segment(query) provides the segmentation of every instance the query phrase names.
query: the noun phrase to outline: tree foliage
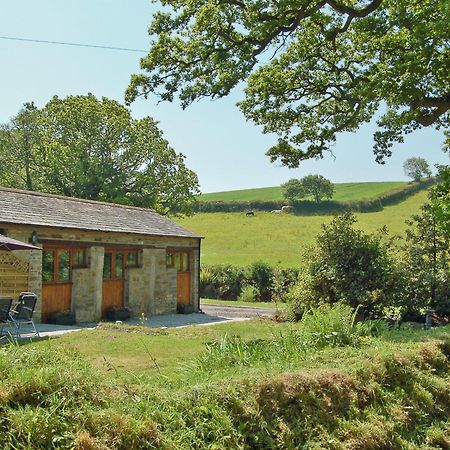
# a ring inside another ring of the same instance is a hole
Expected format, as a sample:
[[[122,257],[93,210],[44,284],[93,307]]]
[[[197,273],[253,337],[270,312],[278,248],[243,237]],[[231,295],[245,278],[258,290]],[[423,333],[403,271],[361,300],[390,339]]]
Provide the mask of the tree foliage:
[[[300,179],[290,179],[285,183],[281,185],[282,193],[283,197],[288,200],[292,202],[298,199],[305,197],[306,194],[304,192],[302,183]]]
[[[420,182],[421,178],[426,176],[429,177],[431,176],[431,171],[428,162],[423,158],[417,157],[413,157],[408,159],[404,162],[403,167],[405,175],[413,179],[413,181]]]
[[[313,197],[316,203],[320,202],[322,198],[332,198],[334,193],[334,187],[331,181],[320,175],[311,175],[306,176],[301,179],[292,179],[281,186],[283,195],[287,199],[293,201],[303,198],[309,195]]]
[[[433,212],[438,221],[438,226],[443,229],[446,233],[450,234],[450,166],[439,166],[438,175],[439,183],[432,189],[430,194],[431,204],[433,208]]]
[[[301,160],[322,156],[334,143],[338,133],[355,131],[362,124],[372,119],[381,106],[386,106],[385,112],[378,121],[374,150],[378,163],[391,154],[393,142],[402,142],[404,135],[422,127],[444,127],[449,125],[450,93],[450,35],[448,31],[450,8],[447,0],[366,0],[354,1],[332,0],[288,0],[281,2],[262,0],[161,0],[165,9],[155,14],[149,30],[153,40],[148,55],[141,60],[142,74],[132,76],[126,97],[129,102],[141,95],[155,94],[163,100],[172,101],[177,94],[183,107],[202,97],[224,97],[240,82],[247,81],[246,96],[239,106],[246,117],[262,127],[265,133],[276,133],[279,137],[278,144],[267,151],[272,161],[279,160],[287,166],[296,167]]]
[[[67,196],[120,203],[153,208],[162,213],[189,213],[199,188],[197,176],[185,166],[185,157],[172,149],[151,117],[133,120],[129,110],[115,101],[104,98],[99,100],[92,95],[82,96],[70,96],[64,99],[54,97],[43,109],[38,109],[31,104],[26,106],[10,123],[3,126],[0,135],[0,153],[3,160],[8,162],[0,170],[0,183],[7,186],[57,193]]]
[[[294,301],[294,309],[302,309],[311,306],[316,306],[321,303],[330,303],[343,302],[353,307],[361,306],[368,312],[379,312],[384,306],[398,304],[402,283],[402,276],[392,255],[390,241],[385,239],[386,229],[374,234],[367,234],[354,228],[356,218],[352,214],[347,213],[335,218],[330,224],[322,226],[322,232],[317,238],[316,243],[307,254],[305,269],[299,276],[299,284],[296,289],[297,297]]]
[[[408,223],[409,227],[406,232],[406,238],[404,247],[405,255],[404,267],[407,278],[405,294],[405,301],[409,313],[417,314],[427,308],[433,308],[442,314],[450,314],[450,230],[445,230],[440,227],[439,219],[430,203],[422,207],[421,214],[412,216]]]

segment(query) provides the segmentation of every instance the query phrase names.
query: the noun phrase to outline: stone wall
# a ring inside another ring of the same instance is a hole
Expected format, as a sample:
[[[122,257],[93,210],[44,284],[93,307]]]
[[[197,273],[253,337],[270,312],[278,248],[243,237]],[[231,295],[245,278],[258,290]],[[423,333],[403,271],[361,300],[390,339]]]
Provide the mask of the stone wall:
[[[153,315],[172,313],[176,312],[177,306],[177,295],[176,272],[176,268],[170,268],[166,266],[166,249],[155,251],[155,279],[154,304]]]
[[[132,267],[126,269],[125,280],[125,306],[129,307],[134,317],[141,317],[141,315],[147,317],[153,314],[152,307],[152,303],[155,281],[155,267],[153,250],[149,249],[143,249],[141,254],[140,267]]]
[[[199,312],[199,273],[200,257],[200,253],[198,249],[193,249],[190,256],[191,278],[190,282],[191,284],[191,295],[190,304],[194,307],[194,311]]]
[[[102,292],[103,275],[104,247],[91,247],[87,250],[88,268],[74,268],[72,275],[72,310],[75,314],[77,322],[90,322],[99,321],[101,318]]]

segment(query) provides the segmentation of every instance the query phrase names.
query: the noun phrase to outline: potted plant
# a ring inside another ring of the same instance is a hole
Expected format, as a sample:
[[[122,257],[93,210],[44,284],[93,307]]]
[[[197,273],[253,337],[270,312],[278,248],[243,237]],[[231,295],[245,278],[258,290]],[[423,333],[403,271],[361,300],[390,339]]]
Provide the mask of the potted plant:
[[[52,324],[63,325],[73,325],[77,322],[76,321],[75,313],[69,310],[64,311],[58,312],[54,314],[49,318],[48,322]]]
[[[113,307],[115,308],[110,308],[107,312],[107,319],[111,321],[123,321],[128,319],[131,317],[131,313],[129,308],[127,307]]]

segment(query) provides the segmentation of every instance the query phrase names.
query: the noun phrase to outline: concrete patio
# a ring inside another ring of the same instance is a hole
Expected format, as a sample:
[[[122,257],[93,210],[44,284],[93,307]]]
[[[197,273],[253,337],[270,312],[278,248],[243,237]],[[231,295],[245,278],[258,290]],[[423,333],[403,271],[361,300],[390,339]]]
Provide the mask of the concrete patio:
[[[243,317],[235,317],[231,318],[200,313],[194,313],[190,314],[170,314],[154,316],[146,319],[147,320],[130,319],[121,323],[132,326],[137,325],[141,325],[156,328],[179,328],[194,325],[205,326],[228,322],[244,321],[250,319]],[[36,324],[36,327],[41,337],[57,337],[67,333],[78,331],[84,329],[95,329],[99,323],[86,323],[69,326],[50,324],[42,324]],[[21,329],[22,340],[28,340],[36,337],[32,332],[31,326],[23,326]],[[8,333],[9,329],[5,327],[0,343],[10,339],[11,335]]]

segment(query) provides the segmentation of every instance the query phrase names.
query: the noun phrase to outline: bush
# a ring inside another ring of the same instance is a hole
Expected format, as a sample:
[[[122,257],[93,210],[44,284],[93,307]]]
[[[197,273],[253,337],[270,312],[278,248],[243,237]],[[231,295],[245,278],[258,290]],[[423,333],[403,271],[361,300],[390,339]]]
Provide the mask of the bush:
[[[275,267],[273,270],[271,290],[272,294],[272,301],[279,302],[287,302],[286,298],[290,290],[295,284],[297,281],[300,269],[296,268],[285,268]]]
[[[248,284],[243,287],[240,294],[238,298],[239,301],[246,302],[255,302],[259,298],[260,294],[258,289],[254,286],[250,284]]]
[[[250,265],[249,270],[249,280],[259,291],[259,296],[260,300],[265,301],[271,301],[271,289],[272,285],[273,269],[269,264],[260,261],[254,263]]]
[[[295,213],[301,215],[342,213],[347,211],[360,212],[373,212],[380,211],[386,206],[398,203],[404,200],[417,192],[427,188],[436,183],[436,178],[430,178],[419,183],[412,183],[393,190],[374,198],[343,202],[330,200],[325,200],[318,203],[306,200],[302,200],[288,201],[294,205]],[[249,210],[264,211],[280,210],[282,206],[286,205],[286,201],[268,201],[254,200],[252,201],[234,201],[230,202],[218,201],[209,202],[201,201],[197,201],[193,207],[194,212],[204,213],[221,212],[245,212]]]
[[[236,300],[241,294],[245,286],[250,285],[254,286],[256,290],[256,301],[283,301],[285,295],[293,284],[296,282],[299,270],[295,268],[273,268],[269,265],[263,262],[256,262],[249,266],[222,265],[208,266],[202,266],[200,274],[200,296],[204,298],[210,298],[232,300]]]
[[[383,236],[387,230],[382,230],[376,234],[367,234],[353,228],[356,218],[351,214],[347,213],[337,217],[328,225],[322,225],[322,233],[318,236],[316,244],[307,254],[305,271],[299,277],[299,289],[296,290],[297,296],[293,301],[309,307],[324,303],[331,303],[342,302],[354,308],[362,306],[366,313],[379,312],[384,306],[397,305],[403,284],[403,279],[390,251],[390,243],[384,241]]]

